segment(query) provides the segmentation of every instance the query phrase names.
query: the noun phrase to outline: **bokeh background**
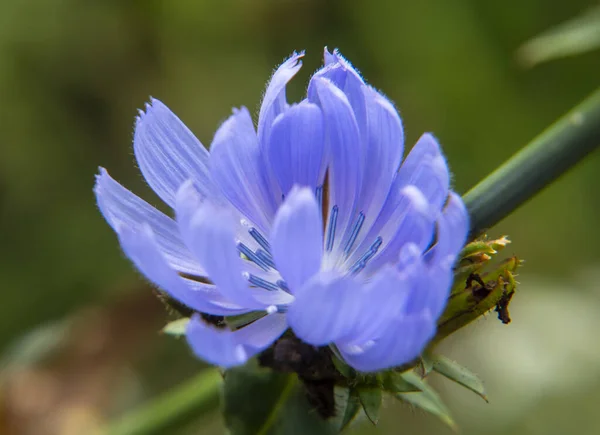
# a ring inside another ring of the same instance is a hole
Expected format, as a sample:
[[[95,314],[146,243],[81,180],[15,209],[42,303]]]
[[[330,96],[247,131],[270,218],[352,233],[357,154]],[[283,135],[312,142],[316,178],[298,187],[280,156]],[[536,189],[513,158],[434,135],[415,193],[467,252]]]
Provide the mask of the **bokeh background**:
[[[454,189],[463,193],[599,85],[600,52],[592,52],[527,68],[515,55],[523,42],[594,5],[595,1],[493,0],[360,1],[356,0],[1,0],[0,13],[0,435],[85,434],[175,386],[205,367],[192,357],[184,343],[158,333],[170,316],[122,255],[114,235],[97,210],[91,188],[99,165],[107,167],[115,178],[154,204],[159,204],[136,170],[131,144],[134,115],[152,95],[166,102],[207,146],[233,106],[245,105],[256,113],[264,86],[274,67],[294,50],[307,49],[304,67],[290,87],[289,99],[301,97],[310,73],[320,65],[323,46],[336,47],[359,68],[368,81],[396,102],[404,121],[409,145],[424,131],[433,131],[442,143],[454,174]],[[437,383],[464,434],[600,434],[600,348],[597,334],[600,329],[600,236],[599,153],[595,154],[492,230],[490,235],[508,234],[514,242],[507,250],[527,260],[512,307],[513,323],[504,327],[492,314],[451,338],[444,346],[448,354],[485,378],[490,405],[442,380]],[[363,424],[354,433],[448,434],[452,432],[434,418],[389,401],[377,432]],[[223,433],[217,409],[193,414],[186,424],[171,427],[168,434]]]

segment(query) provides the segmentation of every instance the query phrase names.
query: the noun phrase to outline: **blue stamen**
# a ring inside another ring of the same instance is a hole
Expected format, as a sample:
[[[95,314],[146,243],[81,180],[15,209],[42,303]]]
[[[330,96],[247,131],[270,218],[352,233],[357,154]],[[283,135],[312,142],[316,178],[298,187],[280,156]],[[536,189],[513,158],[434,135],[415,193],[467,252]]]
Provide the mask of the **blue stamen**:
[[[270,251],[270,247],[269,243],[260,232],[253,227],[248,230],[249,233],[254,239],[264,250],[268,252]]]
[[[323,186],[318,186],[315,193],[316,195],[317,202],[319,206],[319,210],[322,215],[323,197]]]
[[[358,216],[358,218],[353,228],[349,239],[344,250],[344,252],[347,256],[352,248],[352,247],[355,242],[364,222],[365,218],[364,212],[360,212]]]
[[[287,293],[291,293],[289,288],[287,284],[284,280],[278,280],[276,283],[278,287],[287,292]]]
[[[277,311],[277,313],[286,313],[288,310],[289,305],[276,305]]]
[[[249,260],[253,262],[266,271],[268,271],[271,266],[244,244],[240,242],[237,246],[239,251],[246,256]]]
[[[278,286],[270,282],[256,276],[252,274],[248,274],[248,280],[250,284],[270,291],[279,291],[280,289]]]
[[[328,230],[326,242],[326,250],[331,251],[333,247],[334,240],[338,213],[338,209],[337,205],[332,208],[329,220]]]
[[[256,256],[271,268],[275,268],[275,264],[271,255],[271,254],[259,248],[256,252]]]
[[[370,259],[373,258],[382,244],[382,239],[379,235],[369,248],[358,261],[356,261],[354,265],[350,268],[350,272],[354,275],[364,269]]]

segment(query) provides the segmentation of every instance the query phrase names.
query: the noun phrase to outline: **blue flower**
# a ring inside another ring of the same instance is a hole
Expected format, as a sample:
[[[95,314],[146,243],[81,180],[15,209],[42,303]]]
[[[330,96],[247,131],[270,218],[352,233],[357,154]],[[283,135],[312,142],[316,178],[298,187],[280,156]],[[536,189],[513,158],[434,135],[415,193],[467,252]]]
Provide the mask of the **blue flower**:
[[[400,365],[416,358],[436,332],[436,322],[444,308],[453,279],[452,267],[468,232],[468,216],[461,198],[449,189],[449,171],[435,137],[424,133],[403,161],[403,125],[391,101],[364,82],[358,72],[337,52],[325,52],[325,65],[311,77],[306,98],[296,105],[286,103],[286,84],[300,70],[302,53],[293,55],[276,70],[266,88],[256,131],[247,108],[236,109],[216,132],[209,151],[163,103],[153,99],[136,120],[133,151],[147,183],[174,212],[175,219],[165,215],[117,183],[101,168],[94,188],[100,210],[119,238],[123,251],[145,277],[169,295],[197,312],[228,317],[250,312],[263,313],[259,319],[237,330],[219,329],[205,323],[195,314],[188,325],[186,337],[195,354],[208,362],[225,367],[240,365],[269,346],[289,328],[303,341],[315,346],[333,345],[348,364],[366,373]]]

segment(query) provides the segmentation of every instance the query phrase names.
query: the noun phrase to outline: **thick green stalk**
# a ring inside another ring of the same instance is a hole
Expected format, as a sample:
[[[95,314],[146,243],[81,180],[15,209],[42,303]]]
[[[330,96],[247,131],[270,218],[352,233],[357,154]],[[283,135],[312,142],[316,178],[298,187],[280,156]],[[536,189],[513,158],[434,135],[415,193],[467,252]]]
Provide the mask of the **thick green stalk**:
[[[557,121],[492,173],[467,192],[463,197],[471,218],[471,236],[474,236],[496,224],[545,187],[564,173],[600,145],[600,88],[584,101]]]
[[[176,426],[187,423],[218,407],[219,401],[219,388],[222,381],[222,375],[215,369],[207,369],[191,379],[154,400],[127,414],[122,418],[111,424],[99,432],[100,435],[152,435],[167,434]]]

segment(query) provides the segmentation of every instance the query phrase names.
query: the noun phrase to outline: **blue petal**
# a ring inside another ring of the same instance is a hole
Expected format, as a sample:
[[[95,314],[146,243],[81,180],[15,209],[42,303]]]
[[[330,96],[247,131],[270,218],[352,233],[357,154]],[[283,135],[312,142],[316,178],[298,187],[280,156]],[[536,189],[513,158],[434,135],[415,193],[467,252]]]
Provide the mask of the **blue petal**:
[[[296,300],[290,305],[287,313],[289,325],[300,339],[307,343],[317,346],[326,345],[349,334],[360,317],[363,301],[360,295],[360,285],[348,276],[341,276],[330,273],[322,273],[315,276],[296,292]]]
[[[243,364],[253,356],[266,348],[282,334],[287,328],[284,315],[273,314],[264,317],[237,331],[232,331],[225,329],[218,329],[206,324],[197,316],[192,317],[186,329],[186,337],[189,344],[195,354],[209,363],[228,368]]]
[[[329,80],[345,94],[352,108],[360,131],[362,135],[363,141],[366,141],[367,133],[367,109],[364,94],[363,95],[365,84],[357,70],[335,49],[330,55],[325,47],[324,57],[325,66],[314,74],[313,78],[324,78]],[[311,92],[309,84],[309,93]]]
[[[185,241],[200,263],[207,272],[209,278],[220,289],[221,293],[231,300],[242,306],[254,309],[264,309],[265,305],[255,299],[243,275],[242,262],[237,249],[234,230],[235,226],[235,221],[230,211],[206,201],[198,209],[190,219],[181,221],[181,230]],[[178,204],[178,211],[182,206]],[[177,214],[182,215],[183,211]]]
[[[263,231],[269,230],[277,205],[272,195],[264,163],[260,153],[258,142],[249,112],[245,107],[239,110],[235,110],[233,114],[217,131],[211,146],[211,173],[214,180],[224,195],[238,210]]]
[[[428,312],[435,320],[441,315],[447,303],[451,288],[454,276],[452,268],[438,265],[428,266],[422,262],[416,265],[410,273],[411,277],[406,279],[412,283],[413,290],[406,304],[406,313],[413,314]]]
[[[201,240],[196,242],[193,228],[196,224],[194,220],[201,209],[207,206],[217,211],[216,219],[220,216],[224,216],[230,226],[232,239],[245,244],[250,249],[255,251],[261,247],[250,235],[247,228],[242,224],[243,220],[235,218],[237,212],[226,204],[217,204],[202,198],[189,180],[182,185],[177,195],[176,210],[177,222],[186,242],[194,252],[198,249],[212,249],[209,247],[205,247]],[[287,304],[292,301],[293,297],[284,291],[268,291],[258,288],[247,288],[244,293],[249,292],[262,306]],[[266,281],[275,283],[281,279],[281,275],[274,269],[265,270],[250,261],[237,257],[234,261],[234,265],[241,265],[241,275],[251,274]]]
[[[469,216],[461,197],[452,191],[448,197],[448,201],[438,221],[438,233],[437,242],[429,255],[433,262],[441,265],[445,267],[451,267],[455,260],[457,255],[465,244],[469,230]]]
[[[337,220],[335,244],[333,249],[336,250],[343,242],[342,238],[352,218],[355,201],[360,189],[362,158],[363,152],[357,123],[347,98],[342,91],[325,78],[313,78],[310,83],[314,90],[312,98],[323,110],[327,131],[327,140],[329,145],[330,161],[328,168],[329,174],[329,202],[330,206],[337,205],[339,212]]]
[[[360,317],[349,334],[336,342],[347,346],[358,345],[377,338],[381,335],[391,318],[398,316],[403,311],[410,294],[410,283],[403,279],[400,273],[392,266],[387,266],[378,271],[361,290],[360,295],[362,299],[362,312]]]
[[[441,153],[439,145],[434,137],[426,132],[417,142],[400,168],[394,185],[399,187],[412,184],[418,187],[424,194],[434,210],[440,210],[446,201],[449,190],[449,184],[450,178],[446,161]]]
[[[171,296],[185,305],[195,310],[216,315],[234,315],[251,311],[235,304],[223,297],[214,286],[199,283],[193,286],[187,285],[185,280],[179,276],[177,272],[170,267],[161,253],[151,229],[148,225],[139,225],[134,228],[123,226],[118,227],[117,232],[124,252],[140,271],[152,282]]]
[[[323,183],[325,168],[325,153],[323,115],[318,106],[307,101],[302,102],[293,106],[275,120],[266,152],[270,166],[281,188],[283,195],[287,195],[294,184],[315,188]]]
[[[433,228],[434,218],[430,211],[430,207],[425,197],[416,186],[407,186],[395,192],[393,196],[395,203],[395,208],[391,214],[387,216],[385,221],[376,223],[362,242],[354,251],[347,261],[347,264],[352,264],[364,254],[376,237],[381,237],[383,242],[376,256],[368,263],[366,271],[370,273],[385,263],[397,261],[398,254],[403,245],[407,243],[416,243],[423,251],[427,246],[433,237],[434,226]]]
[[[402,124],[398,113],[390,102],[370,87],[363,86],[364,95],[367,106],[366,149],[363,178],[363,182],[356,208],[356,212],[362,212],[365,217],[361,232],[356,240],[356,244],[360,243],[373,224],[384,204],[388,195],[402,158],[404,141]]]
[[[104,217],[112,228],[117,232],[117,226],[122,225],[134,228],[146,223],[151,227],[158,246],[167,261],[172,267],[182,272],[201,275],[205,272],[194,258],[181,239],[176,223],[170,218],[150,205],[115,181],[104,168],[100,168],[100,173],[96,178],[95,192],[98,205]]]
[[[310,278],[319,271],[321,266],[323,245],[322,222],[319,208],[314,195],[310,189],[294,187],[278,211],[274,223],[271,238],[272,251],[277,268],[286,282],[292,293],[299,289]]]
[[[398,316],[388,323],[382,336],[375,340],[365,343],[361,346],[339,344],[338,348],[346,362],[357,370],[365,372],[372,372],[399,366],[412,361],[417,358],[434,335],[437,327],[428,312],[420,315]]]
[[[147,182],[158,195],[170,206],[174,206],[176,192],[180,185],[187,179],[193,179],[199,188],[208,193],[214,190],[209,171],[209,157],[208,152],[200,142],[175,114],[168,109],[163,103],[153,98],[151,104],[147,105],[145,113],[141,111],[136,123],[134,138],[134,152],[140,168]]]
[[[248,354],[247,349],[239,342],[231,331],[226,329],[219,329],[203,322],[199,316],[193,316],[187,326],[186,331],[186,338],[191,348],[197,356],[209,363],[223,367],[228,368],[244,364],[252,355]]]
[[[234,332],[236,339],[254,352],[261,351],[268,347],[278,338],[283,334],[288,327],[287,319],[285,314],[277,313],[273,313],[259,319],[252,323]]]
[[[389,225],[385,226],[380,234],[387,243],[383,243],[378,255],[367,265],[366,273],[375,270],[384,264],[390,262],[396,262],[401,248],[408,243],[414,244],[422,253],[430,244],[434,236],[434,220],[424,195],[414,186],[407,186],[402,189],[401,195],[401,202],[405,203],[403,216],[397,220],[391,220]],[[388,230],[395,231],[389,235]]]
[[[293,53],[291,57],[282,63],[274,73],[266,89],[261,106],[258,123],[258,137],[261,144],[268,144],[271,126],[277,116],[287,108],[287,103],[285,89],[287,84],[294,76],[298,72],[302,65],[300,59],[304,56],[304,52]]]

